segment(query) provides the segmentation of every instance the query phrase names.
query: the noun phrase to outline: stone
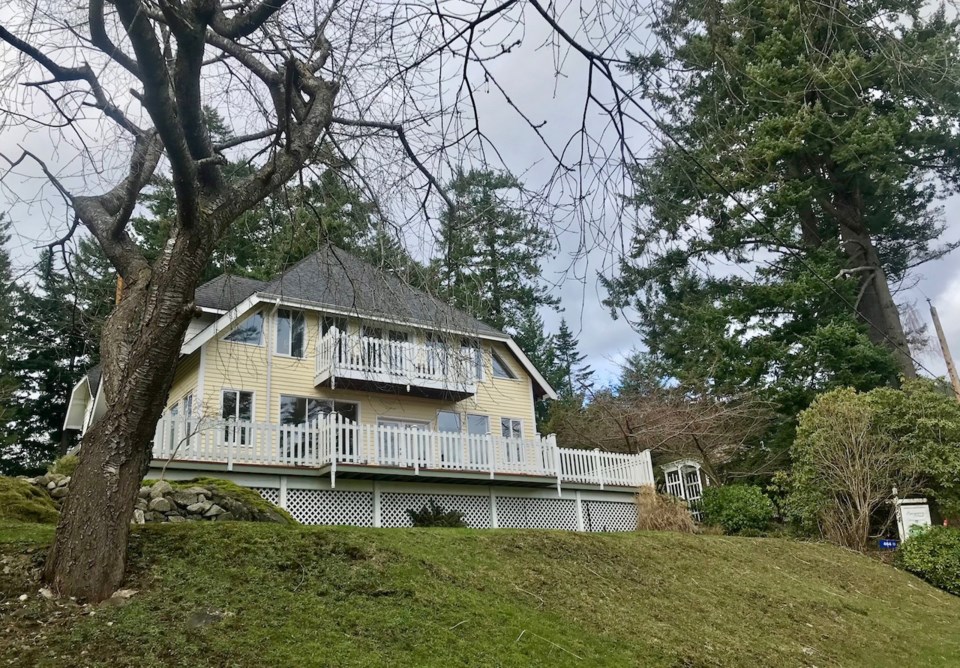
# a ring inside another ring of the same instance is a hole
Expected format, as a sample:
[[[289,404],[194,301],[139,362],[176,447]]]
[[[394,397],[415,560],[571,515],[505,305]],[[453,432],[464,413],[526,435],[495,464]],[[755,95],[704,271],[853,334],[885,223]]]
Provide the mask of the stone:
[[[184,492],[192,494],[201,495],[207,498],[209,498],[213,496],[211,492],[208,489],[194,486],[183,490]]]
[[[152,487],[150,493],[150,498],[155,499],[159,498],[173,491],[172,486],[167,482],[162,480],[155,483]]]
[[[196,514],[202,514],[211,508],[213,504],[208,501],[199,501],[187,507],[186,509],[189,513]]]
[[[213,517],[227,512],[222,508],[214,503],[204,514],[205,517]]]
[[[216,611],[195,611],[189,615],[186,621],[186,627],[189,629],[196,629],[220,622],[230,614]]]
[[[133,523],[138,524],[144,524],[146,520],[145,519],[145,515],[144,510],[140,508],[135,508],[133,515]]]
[[[229,512],[226,512],[214,517],[215,521],[231,521],[236,519],[233,513]]]
[[[197,494],[191,493],[185,490],[175,490],[171,496],[172,500],[179,506],[186,507],[196,504],[199,500]]]
[[[67,496],[70,490],[66,487],[56,487],[50,491],[50,496],[55,499],[61,499]]]
[[[46,484],[46,488],[49,490],[53,490],[57,487],[57,483],[56,482],[51,480]]]
[[[135,508],[139,509],[143,511],[148,510],[148,500],[144,498],[140,498],[138,497],[135,504]]]
[[[58,487],[63,487],[68,486],[71,480],[71,476],[68,476],[63,478],[57,482]]]
[[[184,522],[188,520],[180,515],[172,515],[172,514],[167,516],[168,521],[172,523]]]
[[[48,588],[42,588],[38,591],[44,599],[50,600],[54,598],[53,591]]]
[[[138,497],[146,499],[150,497],[151,490],[153,489],[149,486],[142,486],[139,490]]]
[[[148,506],[149,510],[164,513],[172,509],[173,507],[172,503],[164,497],[153,497]]]

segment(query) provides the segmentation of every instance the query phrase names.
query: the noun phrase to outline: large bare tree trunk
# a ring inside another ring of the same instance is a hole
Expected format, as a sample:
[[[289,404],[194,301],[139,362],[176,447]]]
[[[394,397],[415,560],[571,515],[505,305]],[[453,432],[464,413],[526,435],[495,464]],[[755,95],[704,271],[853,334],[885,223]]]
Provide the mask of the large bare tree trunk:
[[[192,296],[205,258],[205,250],[180,248],[168,266],[156,271],[145,271],[125,288],[124,297],[107,322],[102,339],[103,385],[107,407],[105,414],[83,438],[79,462],[59,522],[54,543],[45,565],[45,578],[54,590],[92,601],[104,600],[120,587],[124,572],[129,525],[141,480],[148,467],[155,426],[163,410],[166,396],[172,383],[182,341],[193,310]]]

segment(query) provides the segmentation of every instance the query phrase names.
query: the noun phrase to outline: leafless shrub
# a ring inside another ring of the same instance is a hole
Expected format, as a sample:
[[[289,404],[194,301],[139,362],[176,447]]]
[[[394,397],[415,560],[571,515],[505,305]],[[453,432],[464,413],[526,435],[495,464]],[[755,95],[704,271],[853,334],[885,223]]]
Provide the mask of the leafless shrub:
[[[645,485],[640,488],[635,497],[635,501],[637,509],[637,530],[644,531],[672,531],[682,533],[695,533],[696,528],[692,515],[684,502],[668,495],[658,493],[653,486]]]

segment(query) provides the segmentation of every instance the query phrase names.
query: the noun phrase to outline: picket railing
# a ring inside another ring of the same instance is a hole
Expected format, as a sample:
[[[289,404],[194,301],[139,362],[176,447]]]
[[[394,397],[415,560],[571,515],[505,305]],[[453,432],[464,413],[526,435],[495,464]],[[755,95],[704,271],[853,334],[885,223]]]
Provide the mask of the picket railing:
[[[557,448],[553,435],[534,439],[506,438],[372,424],[359,424],[335,414],[309,425],[280,425],[166,415],[158,423],[155,435],[153,454],[155,460],[182,460],[225,464],[229,471],[236,465],[276,465],[320,468],[329,465],[334,480],[337,464],[374,466],[421,470],[480,472],[494,477],[498,474],[522,474],[555,478],[558,485],[563,482],[633,487],[654,482],[649,450],[637,455]]]
[[[335,378],[339,376],[362,379],[367,378],[411,385],[422,383],[455,388],[471,388],[478,380],[479,349],[468,347],[452,347],[438,343],[422,343],[387,339],[345,332],[333,327],[318,340],[316,363],[316,373],[320,376]]]

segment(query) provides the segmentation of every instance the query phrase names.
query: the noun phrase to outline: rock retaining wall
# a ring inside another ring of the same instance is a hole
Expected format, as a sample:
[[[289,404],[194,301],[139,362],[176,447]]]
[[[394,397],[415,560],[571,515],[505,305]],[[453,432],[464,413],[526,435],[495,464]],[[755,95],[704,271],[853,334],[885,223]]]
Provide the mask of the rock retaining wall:
[[[266,501],[257,505],[245,501],[230,492],[229,483],[224,483],[222,487],[212,484],[176,487],[162,480],[140,488],[137,498],[132,522],[138,524],[149,522],[219,521],[235,520],[286,523],[290,521],[280,509],[272,510]],[[69,491],[70,477],[51,473],[27,481],[46,490],[59,508]]]

